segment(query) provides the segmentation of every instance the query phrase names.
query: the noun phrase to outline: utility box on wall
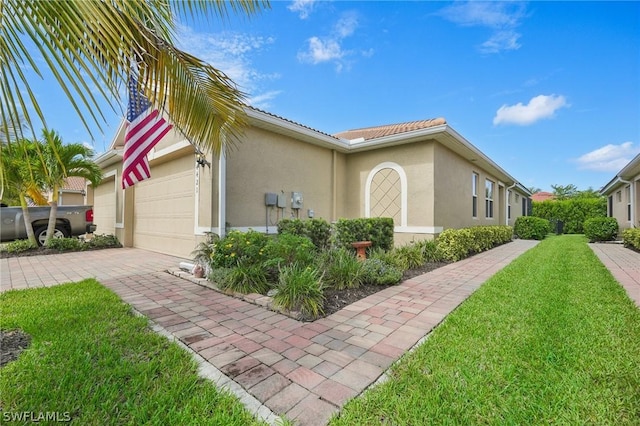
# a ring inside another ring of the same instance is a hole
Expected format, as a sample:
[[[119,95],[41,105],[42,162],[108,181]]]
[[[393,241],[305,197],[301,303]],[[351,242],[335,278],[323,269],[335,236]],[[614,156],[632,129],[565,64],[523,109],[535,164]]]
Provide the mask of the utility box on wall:
[[[265,205],[268,206],[275,206],[277,203],[278,199],[277,194],[273,193],[265,193]]]
[[[301,209],[303,206],[303,200],[302,193],[298,192],[292,192],[292,197],[291,201],[292,205],[291,208],[294,209]]]

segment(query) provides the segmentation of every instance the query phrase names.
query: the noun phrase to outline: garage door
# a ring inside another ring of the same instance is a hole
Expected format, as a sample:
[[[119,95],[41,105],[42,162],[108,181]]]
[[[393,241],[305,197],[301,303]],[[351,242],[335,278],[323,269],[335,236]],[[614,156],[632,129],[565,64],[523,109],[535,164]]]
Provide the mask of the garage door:
[[[158,165],[153,165],[151,169],[151,178],[135,185],[135,199],[133,237],[133,243],[135,247],[182,257],[188,257],[195,247],[196,243],[194,233],[194,162],[192,154]]]
[[[102,181],[100,185],[95,188],[94,193],[93,207],[94,213],[94,222],[97,226],[96,234],[115,235],[116,213],[116,202],[115,177],[112,176]]]

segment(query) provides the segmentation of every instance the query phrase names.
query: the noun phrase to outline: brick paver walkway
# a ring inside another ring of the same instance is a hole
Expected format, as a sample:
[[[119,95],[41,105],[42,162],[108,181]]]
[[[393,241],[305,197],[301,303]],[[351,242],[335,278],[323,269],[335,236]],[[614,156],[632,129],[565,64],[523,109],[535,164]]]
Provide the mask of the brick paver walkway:
[[[1,290],[46,286],[93,277],[115,292],[126,302],[153,321],[155,329],[177,339],[193,351],[201,362],[201,370],[219,384],[235,392],[254,413],[272,422],[280,414],[302,425],[323,425],[351,398],[359,394],[378,379],[390,365],[427,334],[486,280],[537,242],[517,240],[511,243],[436,270],[383,290],[313,323],[303,323],[253,304],[227,296],[164,272],[177,266],[181,259],[135,249],[117,249],[59,255],[5,259],[0,260]]]
[[[600,260],[610,271],[614,277],[625,289],[630,298],[634,301],[637,306],[640,307],[640,253],[636,252],[624,247],[622,244],[604,243],[594,243],[589,245]]]

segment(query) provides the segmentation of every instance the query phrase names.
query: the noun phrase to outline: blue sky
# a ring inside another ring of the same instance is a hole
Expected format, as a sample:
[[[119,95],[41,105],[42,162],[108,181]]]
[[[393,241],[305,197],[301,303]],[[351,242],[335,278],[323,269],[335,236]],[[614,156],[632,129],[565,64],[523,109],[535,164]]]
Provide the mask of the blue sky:
[[[250,18],[232,17],[226,21],[182,22],[177,45],[225,71],[247,94],[251,105],[327,133],[371,126],[440,117],[527,187],[535,186],[550,191],[552,184],[576,184],[579,189],[600,188],[640,151],[640,2],[482,2],[274,1],[270,9]],[[106,150],[118,126],[120,112],[106,111],[108,125],[93,140],[57,90],[45,81],[38,95],[49,125],[60,132],[66,142],[86,142],[99,152]]]

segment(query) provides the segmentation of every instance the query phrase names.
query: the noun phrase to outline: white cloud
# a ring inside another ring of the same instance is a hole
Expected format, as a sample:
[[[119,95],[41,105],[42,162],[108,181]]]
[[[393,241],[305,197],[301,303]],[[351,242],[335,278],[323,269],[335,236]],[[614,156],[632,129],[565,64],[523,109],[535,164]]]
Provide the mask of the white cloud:
[[[498,53],[502,51],[519,49],[522,46],[517,42],[521,35],[511,30],[499,31],[493,34],[490,39],[484,42],[478,49],[483,53]]]
[[[511,106],[503,105],[497,110],[496,115],[493,120],[493,125],[504,124],[529,125],[540,120],[553,117],[556,111],[561,108],[569,106],[564,96],[559,96],[553,95],[540,95],[531,99],[527,105],[520,103]]]
[[[439,15],[450,21],[462,26],[477,26],[489,28],[494,31],[490,38],[479,46],[479,50],[483,53],[497,53],[507,50],[517,50],[522,46],[517,42],[521,35],[515,31],[526,14],[526,3],[522,2],[498,1],[490,2],[471,1],[455,3],[440,10]]]
[[[640,153],[640,146],[634,146],[633,142],[628,141],[619,145],[609,144],[585,154],[574,160],[579,165],[579,169],[607,172],[617,172],[627,165],[634,157]]]
[[[341,71],[345,65],[345,57],[353,54],[353,52],[342,48],[342,43],[346,37],[353,35],[359,24],[357,14],[352,12],[347,12],[341,16],[334,26],[330,35],[322,37],[318,36],[313,36],[307,40],[307,49],[298,53],[298,59],[302,62],[317,64],[325,62],[334,62],[336,66],[336,71]],[[363,50],[362,55],[366,57],[373,55],[373,50]]]
[[[298,57],[303,61],[315,64],[335,60],[342,58],[344,54],[338,41],[329,39],[324,41],[316,37],[311,37],[308,41],[308,48],[306,52],[299,53]]]
[[[178,47],[194,55],[222,71],[235,82],[242,91],[249,94],[249,99],[261,99],[264,94],[260,94],[261,83],[266,80],[273,80],[279,78],[279,74],[267,74],[259,72],[252,64],[252,56],[268,48],[275,40],[271,37],[264,37],[235,33],[197,33],[187,26],[179,28]],[[272,97],[280,92],[270,92]]]
[[[276,98],[282,91],[270,91],[248,98],[247,101],[248,104],[253,106],[253,107],[265,110],[265,109],[269,109],[271,105],[270,101]]]
[[[291,11],[298,14],[301,20],[307,19],[314,8],[315,4],[315,0],[294,0],[287,8]]]

